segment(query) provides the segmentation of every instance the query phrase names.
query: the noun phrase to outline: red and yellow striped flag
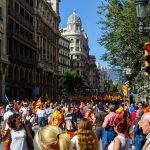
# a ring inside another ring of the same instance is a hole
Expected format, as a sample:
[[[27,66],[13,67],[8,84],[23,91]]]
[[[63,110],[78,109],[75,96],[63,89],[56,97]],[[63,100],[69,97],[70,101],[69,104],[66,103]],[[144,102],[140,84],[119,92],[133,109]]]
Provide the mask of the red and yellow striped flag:
[[[35,110],[36,113],[39,108],[42,102],[41,100],[41,96],[36,103]]]

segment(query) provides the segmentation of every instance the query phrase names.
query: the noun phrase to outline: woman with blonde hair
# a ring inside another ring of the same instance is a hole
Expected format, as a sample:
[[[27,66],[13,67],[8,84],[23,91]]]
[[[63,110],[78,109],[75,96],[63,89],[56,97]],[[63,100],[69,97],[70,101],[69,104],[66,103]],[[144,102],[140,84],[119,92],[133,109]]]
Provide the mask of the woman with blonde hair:
[[[72,139],[71,141],[73,142],[74,146],[75,149],[78,150],[99,150],[100,148],[97,137],[96,136],[92,129],[92,126],[90,122],[87,118],[84,118],[80,120],[77,133]]]
[[[72,150],[72,145],[69,135],[67,133],[63,132],[62,131],[58,126],[54,126],[49,125],[45,126],[39,129],[35,137],[36,142],[40,150]]]

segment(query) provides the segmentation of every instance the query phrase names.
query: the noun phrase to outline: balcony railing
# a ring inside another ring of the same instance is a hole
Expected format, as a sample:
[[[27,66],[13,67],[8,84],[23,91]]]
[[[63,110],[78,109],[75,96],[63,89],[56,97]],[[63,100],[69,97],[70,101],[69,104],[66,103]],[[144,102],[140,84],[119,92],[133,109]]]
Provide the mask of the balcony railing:
[[[30,4],[25,2],[25,0],[20,0],[20,2],[28,11],[29,9],[29,13],[30,11],[33,15],[34,12],[34,9]]]
[[[10,61],[11,59],[12,61],[24,63],[24,64],[32,66],[36,66],[37,62],[35,59],[35,61],[32,59],[28,58],[24,56],[20,56],[19,54],[13,53],[13,54],[8,56]]]
[[[34,29],[33,25],[22,16],[14,9],[14,8],[10,7],[8,9],[9,14],[11,15],[23,24],[27,27],[32,30],[34,30]]]
[[[12,34],[17,37],[25,41],[26,42],[32,44],[30,45],[35,45],[35,41],[31,38],[24,35],[24,37],[22,33],[14,28],[10,29],[8,27],[8,33],[11,34]]]

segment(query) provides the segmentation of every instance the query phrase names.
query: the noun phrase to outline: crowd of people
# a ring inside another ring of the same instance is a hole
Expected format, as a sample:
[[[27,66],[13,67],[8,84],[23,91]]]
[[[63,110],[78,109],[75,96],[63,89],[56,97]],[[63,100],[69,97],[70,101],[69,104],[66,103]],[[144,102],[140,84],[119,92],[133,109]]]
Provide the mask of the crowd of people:
[[[40,150],[130,150],[130,148],[134,148],[136,150],[150,150],[150,109],[149,105],[144,102],[137,102],[129,106],[128,102],[110,102],[108,103],[104,102],[94,103],[94,101],[90,101],[86,103],[83,102],[79,103],[69,103],[62,101],[60,103],[56,102],[45,101],[41,102],[37,109],[36,101],[30,101],[26,100],[20,102],[15,100],[4,105],[1,105],[0,110],[1,131],[0,136],[0,141],[4,143],[4,150],[31,150],[35,149],[34,147],[33,140],[34,138]],[[39,125],[39,129],[35,135],[34,131],[34,127]]]

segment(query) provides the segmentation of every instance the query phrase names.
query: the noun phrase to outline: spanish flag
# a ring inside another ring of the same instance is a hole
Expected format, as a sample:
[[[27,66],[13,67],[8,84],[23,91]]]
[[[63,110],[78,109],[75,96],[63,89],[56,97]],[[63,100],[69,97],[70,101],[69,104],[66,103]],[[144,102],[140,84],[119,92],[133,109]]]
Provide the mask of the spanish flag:
[[[36,113],[39,108],[42,102],[41,100],[41,96],[36,103],[35,110]]]

